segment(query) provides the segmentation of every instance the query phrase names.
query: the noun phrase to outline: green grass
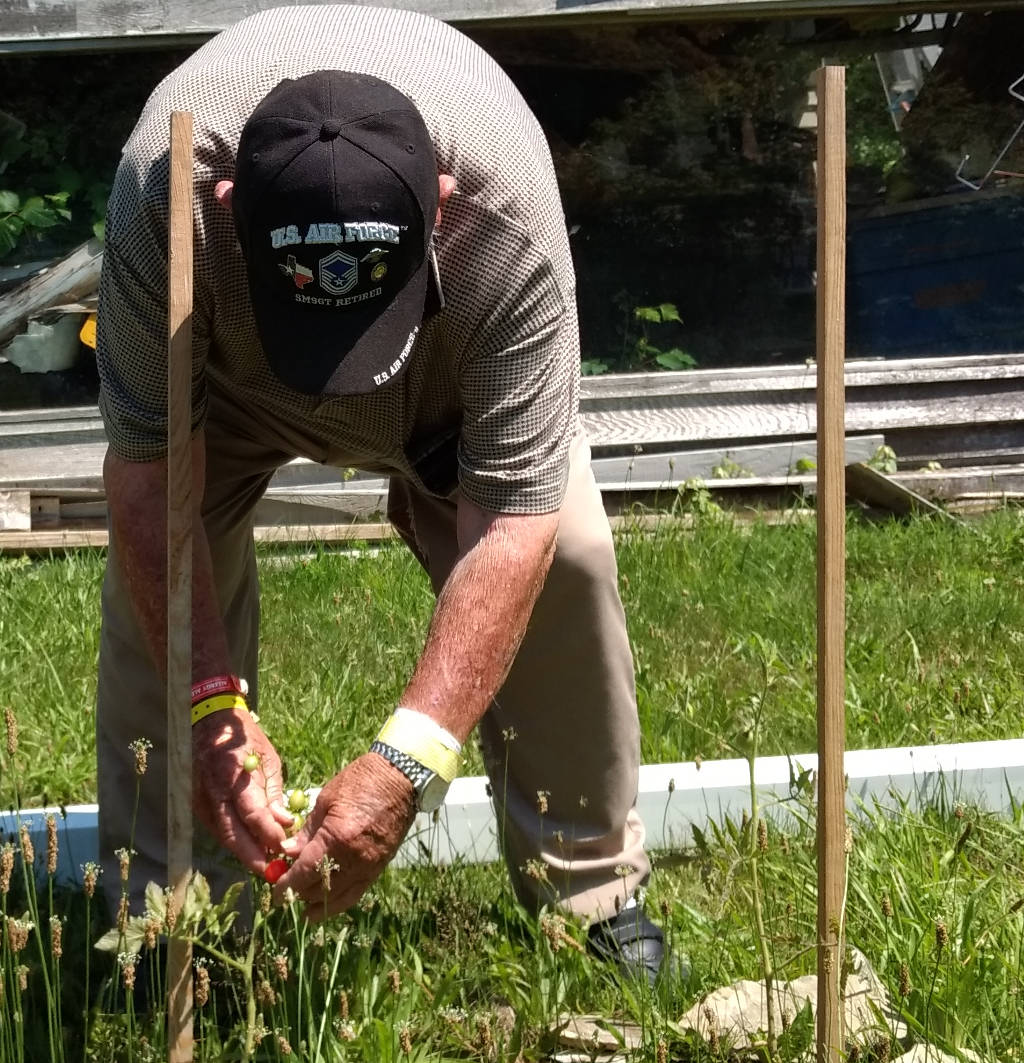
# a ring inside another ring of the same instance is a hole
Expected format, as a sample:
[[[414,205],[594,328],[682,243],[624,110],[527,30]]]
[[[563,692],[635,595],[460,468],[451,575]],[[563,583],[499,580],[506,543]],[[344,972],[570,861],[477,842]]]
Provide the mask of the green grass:
[[[549,1058],[560,1013],[595,1013],[640,1026],[643,1060],[724,1061],[728,1046],[710,1047],[682,1030],[677,1019],[707,991],[740,978],[760,978],[763,950],[782,980],[814,971],[816,930],[814,812],[806,797],[766,809],[764,846],[755,847],[749,823],[712,823],[687,852],[657,853],[648,904],[665,927],[671,946],[693,964],[691,980],[669,979],[655,992],[622,982],[578,948],[583,928],[543,918],[516,905],[500,865],[387,872],[360,905],[319,932],[287,910],[258,923],[250,964],[263,1028],[254,1059],[337,1061],[469,1060],[502,1063]],[[814,749],[815,532],[812,526],[742,528],[707,517],[694,530],[622,535],[619,545],[622,586],[634,646],[646,761],[733,756],[749,750],[757,711],[759,753]],[[1024,612],[1019,594],[1024,535],[1016,515],[1006,511],[966,527],[930,521],[848,525],[848,744],[852,747],[1018,737]],[[1022,812],[995,817],[945,796],[917,812],[892,800],[854,817],[846,924],[849,942],[868,956],[913,1038],[1011,1063],[1024,1040],[1024,884]],[[263,721],[300,785],[316,785],[362,750],[403,689],[430,615],[427,583],[404,550],[388,548],[365,558],[325,552],[301,561],[266,552],[261,558],[264,598],[261,676]],[[0,705],[16,712],[21,736],[16,765],[0,750],[0,801],[9,805],[92,798],[92,720],[101,556],[82,554],[42,561],[0,560]],[[84,896],[45,889],[31,904],[19,871],[8,894],[0,887],[0,916],[31,916],[30,944],[15,956],[9,936],[0,932],[0,1060],[71,1059],[116,1063],[164,1058],[162,1017],[125,1013],[121,963],[94,955],[87,987],[82,958],[99,929],[96,907],[84,932]],[[243,981],[213,965],[216,1001],[201,1009],[197,1060],[243,1059],[246,1014],[223,1006],[246,996]],[[192,937],[241,961],[246,949],[220,937],[225,913],[200,906]],[[813,1034],[805,1018],[780,1033],[778,1063],[797,1061]],[[902,1050],[884,1024],[860,1057],[881,1062]],[[64,921],[64,957],[54,957],[47,933],[53,913]],[[60,1052],[52,1044],[55,996],[61,999],[64,1030]],[[761,904],[766,938],[756,936],[755,903]]]
[[[289,909],[258,918],[252,948],[223,934],[225,913],[201,904],[190,936],[212,956],[213,999],[200,1008],[196,1060],[239,1060],[247,1029],[244,981],[215,960],[220,950],[251,970],[260,1038],[253,1059],[336,1061],[472,1060],[481,1063],[530,1063],[551,1057],[561,1015],[595,1014],[640,1027],[643,1060],[664,1058],[691,1063],[729,1060],[725,1045],[713,1051],[677,1021],[706,992],[740,978],[759,979],[758,945],[752,913],[750,825],[728,822],[711,826],[690,852],[655,854],[655,872],[647,901],[676,953],[688,957],[694,973],[690,981],[668,978],[655,991],[625,982],[579,949],[584,929],[517,906],[499,865],[387,871],[358,906],[319,931]],[[1015,1061],[1024,1037],[1024,1010],[1019,993],[1024,966],[1024,878],[1021,813],[1001,819],[959,804],[951,796],[919,812],[895,803],[871,807],[852,819],[847,940],[866,956],[891,993],[895,1016],[915,1038],[953,1052],[969,1048],[991,1063]],[[93,1005],[86,1037],[82,894],[41,896],[28,946],[15,956],[0,936],[0,1057],[13,1063],[46,1058],[119,1063],[164,1059],[162,1014],[127,1010],[122,984],[127,956],[94,956],[89,1000]],[[766,809],[768,828],[758,858],[767,947],[779,980],[813,972],[816,916],[813,809],[799,801],[786,810]],[[892,1020],[887,1020],[867,1039],[861,1059],[883,1061],[903,1051]],[[805,1018],[781,1034],[777,1063],[797,1063],[813,1032]],[[63,986],[64,1054],[54,1054],[46,1020],[58,981]],[[50,912],[64,920],[64,956],[55,961],[47,943]],[[16,887],[0,897],[0,915],[22,913],[25,894]],[[18,1010],[26,1036],[21,1056],[9,1035]],[[24,963],[29,989],[17,990],[17,970]],[[137,971],[152,963],[152,953],[143,945]],[[100,929],[94,906],[91,939]]]
[[[763,754],[799,753],[815,749],[815,532],[812,525],[738,527],[727,521],[704,519],[694,531],[664,530],[653,536],[626,533],[619,538],[621,584],[636,662],[645,763],[738,755],[761,682],[763,644],[769,644],[780,663],[760,742]],[[1023,687],[1019,666],[1024,648],[1024,535],[1016,515],[1006,511],[967,526],[925,520],[871,524],[852,517],[848,525],[847,651],[847,745],[852,748],[1018,737]],[[361,557],[326,551],[305,560],[261,554],[262,595],[261,718],[299,784],[318,785],[366,746],[404,688],[425,633],[432,601],[427,581],[405,549],[396,544]],[[102,556],[83,553],[48,560],[0,559],[0,705],[15,709],[27,758],[21,805],[94,800],[93,715]],[[0,778],[0,806],[16,803],[9,778]],[[466,770],[482,770],[474,751]]]

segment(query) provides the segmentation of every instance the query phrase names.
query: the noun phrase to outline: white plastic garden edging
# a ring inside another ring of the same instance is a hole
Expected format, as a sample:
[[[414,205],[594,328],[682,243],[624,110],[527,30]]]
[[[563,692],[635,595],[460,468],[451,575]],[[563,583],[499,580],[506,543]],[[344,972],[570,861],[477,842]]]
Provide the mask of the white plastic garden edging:
[[[897,809],[902,800],[914,809],[937,800],[956,801],[992,811],[1005,811],[1024,799],[1024,739],[946,745],[848,751],[845,756],[850,811],[875,802]],[[648,765],[641,767],[637,805],[647,828],[647,844],[650,849],[680,848],[692,843],[692,829],[729,818],[738,820],[749,806],[749,772],[747,760],[734,760]],[[429,862],[486,862],[498,858],[497,826],[484,777],[457,778],[436,821],[421,813],[395,861],[404,866]],[[46,814],[57,815],[59,849],[58,880],[80,882],[83,863],[98,860],[96,805],[81,805],[0,813],[0,838],[16,837],[19,821],[28,824],[37,852],[45,849]],[[816,768],[817,754],[758,758],[755,764],[755,780],[760,802],[770,816],[784,815],[793,780]]]

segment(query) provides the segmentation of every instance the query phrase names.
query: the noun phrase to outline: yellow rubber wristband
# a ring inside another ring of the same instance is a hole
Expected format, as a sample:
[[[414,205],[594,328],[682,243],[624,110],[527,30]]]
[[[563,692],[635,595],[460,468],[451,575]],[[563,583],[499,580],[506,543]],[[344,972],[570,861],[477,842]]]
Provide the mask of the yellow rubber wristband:
[[[237,694],[220,694],[201,701],[192,706],[191,713],[191,722],[193,726],[207,716],[218,711],[238,709],[249,711],[245,698]]]
[[[424,733],[409,718],[392,716],[385,723],[375,739],[411,757],[438,775],[450,784],[458,774],[459,754],[445,745],[433,735]]]

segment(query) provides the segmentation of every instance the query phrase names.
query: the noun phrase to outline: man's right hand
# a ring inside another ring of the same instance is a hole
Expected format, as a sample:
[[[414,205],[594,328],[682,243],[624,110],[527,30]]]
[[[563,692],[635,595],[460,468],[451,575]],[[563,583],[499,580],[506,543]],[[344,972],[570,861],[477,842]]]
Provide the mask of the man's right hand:
[[[201,719],[192,728],[193,758],[193,805],[195,813],[216,838],[255,874],[262,875],[270,854],[279,852],[293,818],[284,807],[281,760],[272,745],[248,711],[242,710],[221,710]],[[246,771],[246,761],[253,754],[259,762],[254,770]]]

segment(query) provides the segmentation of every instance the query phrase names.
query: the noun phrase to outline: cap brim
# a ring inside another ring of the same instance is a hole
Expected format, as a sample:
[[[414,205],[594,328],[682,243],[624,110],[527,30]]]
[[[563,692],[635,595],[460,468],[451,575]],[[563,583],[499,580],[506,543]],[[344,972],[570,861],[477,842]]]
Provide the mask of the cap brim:
[[[343,328],[336,310],[253,297],[253,311],[267,362],[277,377],[290,388],[307,394],[344,396],[371,393],[397,380],[405,372],[417,330],[423,319],[432,261],[429,253],[404,286],[382,310],[372,305],[344,310]],[[353,343],[339,342],[339,334],[357,337]]]

